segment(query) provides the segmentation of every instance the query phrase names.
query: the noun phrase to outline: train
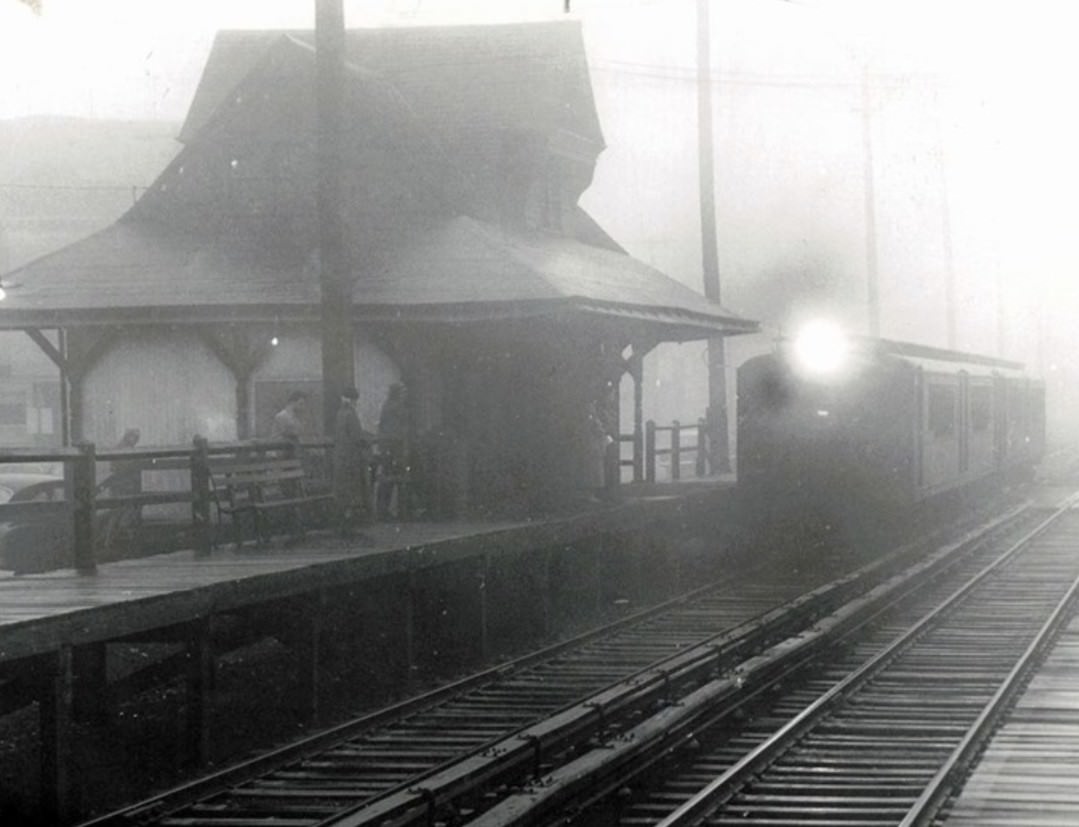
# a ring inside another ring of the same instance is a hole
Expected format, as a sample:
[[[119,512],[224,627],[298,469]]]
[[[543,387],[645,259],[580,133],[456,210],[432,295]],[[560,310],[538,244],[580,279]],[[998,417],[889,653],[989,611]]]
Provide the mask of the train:
[[[748,359],[738,370],[738,479],[743,501],[765,523],[781,531],[811,527],[823,530],[858,531],[896,519],[908,519],[927,504],[965,496],[1029,475],[1045,451],[1045,385],[1025,373],[1022,364],[992,357],[882,339],[850,338],[820,331],[814,338],[781,342],[773,352]]]

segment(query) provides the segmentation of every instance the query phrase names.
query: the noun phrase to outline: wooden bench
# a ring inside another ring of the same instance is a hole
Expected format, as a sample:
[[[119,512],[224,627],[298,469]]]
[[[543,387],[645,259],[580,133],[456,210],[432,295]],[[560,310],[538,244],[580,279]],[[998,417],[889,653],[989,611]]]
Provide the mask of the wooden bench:
[[[243,543],[241,524],[245,518],[250,518],[256,543],[261,547],[272,533],[268,516],[274,512],[285,511],[290,518],[293,537],[302,537],[304,532],[302,508],[332,499],[331,493],[310,493],[307,488],[307,479],[302,460],[297,457],[269,458],[237,457],[233,458],[212,458],[209,463],[211,493],[216,505],[219,527],[225,514],[232,519],[234,539],[238,549]]]

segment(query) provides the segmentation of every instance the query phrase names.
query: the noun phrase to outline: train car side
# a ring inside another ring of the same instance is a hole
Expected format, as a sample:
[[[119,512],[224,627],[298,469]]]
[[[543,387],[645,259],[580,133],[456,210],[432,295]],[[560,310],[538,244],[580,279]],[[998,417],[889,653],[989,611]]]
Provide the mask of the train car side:
[[[889,521],[931,501],[1030,471],[1044,451],[1045,386],[1023,375],[1017,364],[995,359],[897,343],[866,341],[854,352],[844,371],[828,376],[800,373],[785,350],[748,360],[739,371],[739,484],[746,507],[763,524],[841,528]]]

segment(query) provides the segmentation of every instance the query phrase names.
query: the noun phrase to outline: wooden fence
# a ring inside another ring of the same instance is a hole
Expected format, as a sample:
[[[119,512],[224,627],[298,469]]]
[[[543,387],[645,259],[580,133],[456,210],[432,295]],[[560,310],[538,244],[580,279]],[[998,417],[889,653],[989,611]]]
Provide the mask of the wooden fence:
[[[191,518],[169,526],[177,537],[184,534],[198,554],[209,554],[214,543],[213,502],[210,473],[213,458],[293,456],[299,450],[317,483],[329,485],[328,441],[308,441],[299,446],[289,442],[211,443],[197,437],[191,448],[115,449],[99,452],[93,443],[47,451],[9,451],[0,453],[0,472],[11,465],[62,464],[64,478],[56,480],[55,491],[63,496],[40,501],[0,503],[0,524],[61,522],[61,526],[70,526],[70,533],[57,532],[70,546],[70,557],[59,565],[73,565],[81,574],[95,573],[102,546],[98,534],[102,527],[101,514],[126,510],[139,514],[147,507],[181,505]],[[147,477],[159,479],[172,477],[172,484],[147,490],[142,485]],[[99,466],[107,462],[113,471],[98,482]]]
[[[619,445],[627,444],[631,446],[629,458],[620,456],[619,468],[632,468],[633,480],[653,483],[663,476],[672,481],[677,481],[683,478],[684,467],[689,464],[695,477],[705,477],[708,472],[708,445],[706,421],[702,418],[692,425],[684,425],[677,420],[668,426],[657,425],[653,420],[646,421],[644,435],[636,434],[619,434]],[[666,475],[657,475],[657,467],[666,468]]]

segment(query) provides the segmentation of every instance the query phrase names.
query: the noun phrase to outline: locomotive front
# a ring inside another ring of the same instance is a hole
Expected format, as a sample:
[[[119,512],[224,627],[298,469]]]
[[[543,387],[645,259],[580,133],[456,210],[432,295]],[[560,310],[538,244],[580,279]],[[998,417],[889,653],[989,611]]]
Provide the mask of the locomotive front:
[[[912,436],[915,415],[915,383],[899,361],[881,355],[876,349],[845,339],[836,329],[810,328],[796,339],[781,343],[775,352],[748,360],[738,372],[738,481],[746,507],[764,526],[808,537],[817,531],[844,533],[864,525],[866,521],[911,504]]]

